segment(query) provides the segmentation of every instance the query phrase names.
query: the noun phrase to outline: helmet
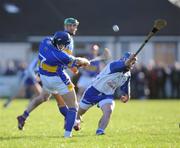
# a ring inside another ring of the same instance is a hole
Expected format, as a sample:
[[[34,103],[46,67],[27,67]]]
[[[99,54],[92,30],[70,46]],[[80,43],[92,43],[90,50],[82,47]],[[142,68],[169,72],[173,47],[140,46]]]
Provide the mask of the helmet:
[[[69,33],[63,31],[59,31],[55,33],[53,39],[53,43],[55,46],[59,45],[63,45],[68,46],[66,45],[70,44],[71,40],[71,38],[69,34]]]
[[[131,52],[128,52],[124,53],[124,54],[122,58],[125,62],[132,54]]]
[[[123,56],[122,59],[124,62],[130,58],[131,55],[132,57],[133,53],[129,52],[126,52]],[[133,58],[130,65],[127,67],[127,70],[129,70],[133,68],[135,63],[136,63],[137,59],[138,58],[134,57]]]
[[[73,18],[66,18],[64,21],[64,25],[71,25],[72,24],[79,25],[79,21],[77,19]]]

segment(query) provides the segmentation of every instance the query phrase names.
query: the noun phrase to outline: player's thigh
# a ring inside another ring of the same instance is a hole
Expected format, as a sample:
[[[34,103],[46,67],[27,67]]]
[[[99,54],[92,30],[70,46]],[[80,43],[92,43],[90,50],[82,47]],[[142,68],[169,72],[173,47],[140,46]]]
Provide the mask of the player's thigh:
[[[42,91],[42,89],[39,83],[35,83],[33,86],[34,93],[35,92],[38,96]]]
[[[59,107],[64,106],[66,105],[62,97],[60,96],[62,95],[57,94],[53,94],[53,95],[55,98],[57,102],[58,106],[61,106]]]
[[[45,101],[49,100],[49,99],[51,96],[51,94],[44,90],[42,90],[42,91],[38,97],[37,98],[38,100]]]
[[[82,97],[79,103],[79,107],[78,111],[80,112],[82,111],[82,112],[86,111],[94,105],[95,104],[91,104],[93,103],[87,101],[87,100]],[[79,111],[79,110],[80,110],[81,111]]]
[[[74,88],[72,91],[65,93],[67,94],[62,95],[62,97],[65,103],[68,107],[73,107],[77,108],[78,106],[76,94]]]

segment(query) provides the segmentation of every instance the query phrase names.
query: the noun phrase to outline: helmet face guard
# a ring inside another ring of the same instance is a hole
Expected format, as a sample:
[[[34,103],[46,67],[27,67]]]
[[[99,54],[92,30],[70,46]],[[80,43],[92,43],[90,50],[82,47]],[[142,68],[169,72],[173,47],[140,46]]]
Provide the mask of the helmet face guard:
[[[62,38],[62,41],[59,37],[58,39],[54,39],[55,44],[58,45],[64,45],[66,47],[69,43],[70,45],[70,40],[63,40]]]

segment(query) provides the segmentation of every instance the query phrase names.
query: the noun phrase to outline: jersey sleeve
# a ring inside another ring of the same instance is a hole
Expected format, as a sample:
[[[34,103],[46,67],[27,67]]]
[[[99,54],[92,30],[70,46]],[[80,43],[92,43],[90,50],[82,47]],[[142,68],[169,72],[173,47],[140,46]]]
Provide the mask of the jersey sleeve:
[[[127,80],[120,88],[123,93],[129,96],[130,99],[130,75]]]
[[[54,57],[55,58],[61,63],[67,66],[70,64],[72,64],[75,59],[75,57],[68,54],[62,51],[57,51],[59,50],[55,51],[57,50],[53,51],[52,50],[52,54]]]
[[[126,69],[125,62],[120,60],[118,61],[112,62],[110,65],[110,69],[111,73],[119,72],[123,72],[125,69],[125,67]]]
[[[33,78],[37,77],[36,76],[35,72],[38,62],[38,58],[35,58],[30,64],[28,67],[28,70],[27,68],[29,75]]]

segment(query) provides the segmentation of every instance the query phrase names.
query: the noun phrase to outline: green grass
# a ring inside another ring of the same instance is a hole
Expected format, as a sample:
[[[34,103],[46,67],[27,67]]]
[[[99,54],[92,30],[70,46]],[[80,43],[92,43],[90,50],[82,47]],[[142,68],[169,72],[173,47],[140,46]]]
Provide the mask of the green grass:
[[[112,119],[106,131],[106,135],[100,136],[95,136],[95,131],[97,127],[97,123],[101,115],[101,113],[99,109],[95,107],[89,110],[84,117],[84,122],[82,125],[82,129],[79,133],[74,131],[74,137],[70,139],[65,139],[62,137],[63,133],[63,117],[59,115],[56,105],[55,101],[50,101],[45,103],[32,113],[25,126],[25,131],[18,131],[17,126],[16,116],[22,113],[22,112],[28,103],[26,100],[15,100],[7,110],[2,108],[3,101],[1,99],[0,104],[0,148],[46,148],[46,147],[53,148],[66,147],[71,148],[88,148],[86,147],[95,148],[114,148],[123,147],[132,148],[136,147],[141,148],[147,147],[158,148],[169,148],[180,147],[180,130],[179,126],[180,122],[180,100],[141,101],[136,101],[132,100],[126,104],[121,103],[117,100],[115,110],[113,113]]]

